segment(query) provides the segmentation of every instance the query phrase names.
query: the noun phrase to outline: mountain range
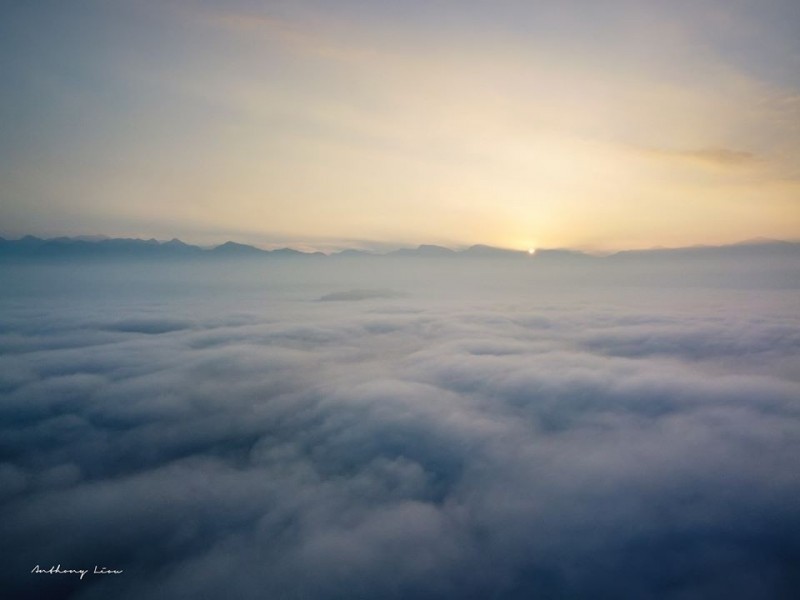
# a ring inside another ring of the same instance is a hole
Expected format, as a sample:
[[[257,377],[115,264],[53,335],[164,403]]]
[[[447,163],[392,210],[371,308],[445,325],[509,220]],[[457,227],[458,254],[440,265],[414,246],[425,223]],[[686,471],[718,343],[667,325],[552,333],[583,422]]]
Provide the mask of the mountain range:
[[[381,254],[355,249],[348,249],[330,254],[318,252],[304,252],[290,248],[267,250],[231,241],[209,248],[188,244],[177,239],[159,241],[154,239],[112,238],[101,236],[60,237],[46,239],[28,235],[16,240],[0,239],[0,257],[5,259],[108,258],[284,258],[292,259],[327,258],[349,259],[373,257],[456,259],[454,258],[508,258],[564,262],[605,260],[630,261],[641,259],[701,259],[793,257],[800,258],[800,243],[765,239],[756,239],[729,245],[647,249],[622,251],[601,257],[596,255],[565,248],[537,249],[532,256],[529,252],[504,249],[480,244],[457,250],[427,243],[414,248],[404,248]]]

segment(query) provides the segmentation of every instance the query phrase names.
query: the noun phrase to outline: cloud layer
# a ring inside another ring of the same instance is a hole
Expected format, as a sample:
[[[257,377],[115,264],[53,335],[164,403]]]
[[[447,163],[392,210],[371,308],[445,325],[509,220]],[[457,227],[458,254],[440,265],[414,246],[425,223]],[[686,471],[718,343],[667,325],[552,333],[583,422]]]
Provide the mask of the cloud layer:
[[[157,291],[144,300],[119,293],[72,300],[3,297],[0,427],[1,528],[3,585],[19,598],[461,598],[788,598],[800,589],[796,566],[800,561],[800,477],[796,470],[800,433],[796,291],[658,290],[659,302],[645,303],[631,290],[562,290],[557,293],[481,295],[477,280],[473,294],[440,295],[395,286],[409,295],[347,297],[346,288],[298,287],[272,282],[253,295],[243,285],[220,295]],[[34,575],[29,570],[59,564],[66,569],[98,565],[125,570],[119,577]],[[339,302],[316,301],[339,292]]]

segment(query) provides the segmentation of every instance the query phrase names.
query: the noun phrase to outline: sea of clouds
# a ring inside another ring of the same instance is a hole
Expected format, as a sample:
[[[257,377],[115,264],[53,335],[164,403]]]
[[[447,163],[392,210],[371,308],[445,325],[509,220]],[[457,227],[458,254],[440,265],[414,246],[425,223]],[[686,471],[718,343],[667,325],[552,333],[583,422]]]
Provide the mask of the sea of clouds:
[[[299,599],[796,598],[800,592],[800,297],[794,285],[705,285],[676,278],[638,280],[536,273],[529,265],[394,265],[348,261],[333,266],[205,265],[2,266],[3,277],[13,283],[0,292],[0,575],[10,598],[143,599]],[[33,574],[35,567],[123,569],[119,575]]]

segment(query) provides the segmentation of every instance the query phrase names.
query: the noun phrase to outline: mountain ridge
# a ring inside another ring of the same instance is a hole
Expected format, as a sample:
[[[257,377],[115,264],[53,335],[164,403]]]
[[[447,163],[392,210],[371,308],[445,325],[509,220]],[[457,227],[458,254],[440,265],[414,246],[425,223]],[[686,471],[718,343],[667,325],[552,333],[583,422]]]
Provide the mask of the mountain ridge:
[[[412,258],[437,259],[471,258],[507,258],[562,262],[610,260],[614,261],[653,258],[739,258],[747,256],[800,255],[800,242],[757,238],[726,245],[698,245],[681,247],[622,250],[601,256],[569,248],[538,248],[533,253],[479,244],[456,250],[439,245],[423,244],[413,248],[403,248],[383,253],[376,253],[359,249],[346,249],[328,254],[320,252],[305,252],[288,247],[269,250],[246,244],[230,241],[208,248],[186,243],[177,238],[167,241],[133,238],[114,238],[103,236],[86,236],[43,238],[30,235],[15,239],[0,238],[0,257],[7,258],[111,257],[124,258],[208,257],[221,258],[323,258],[339,259]]]

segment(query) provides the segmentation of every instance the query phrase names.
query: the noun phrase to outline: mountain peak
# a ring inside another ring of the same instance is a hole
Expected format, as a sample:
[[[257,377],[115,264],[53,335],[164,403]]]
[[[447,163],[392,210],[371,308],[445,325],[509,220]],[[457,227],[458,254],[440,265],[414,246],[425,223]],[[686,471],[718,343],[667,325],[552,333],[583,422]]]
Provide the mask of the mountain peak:
[[[253,246],[252,246],[231,241],[228,241],[212,249],[215,252],[231,252],[262,253],[266,252]]]

